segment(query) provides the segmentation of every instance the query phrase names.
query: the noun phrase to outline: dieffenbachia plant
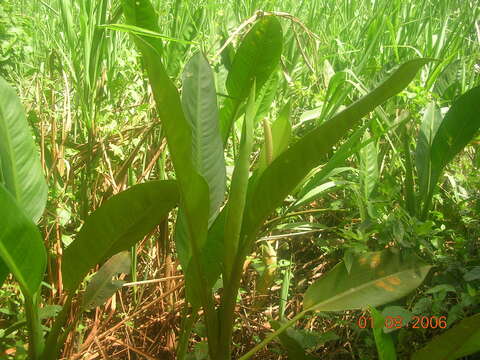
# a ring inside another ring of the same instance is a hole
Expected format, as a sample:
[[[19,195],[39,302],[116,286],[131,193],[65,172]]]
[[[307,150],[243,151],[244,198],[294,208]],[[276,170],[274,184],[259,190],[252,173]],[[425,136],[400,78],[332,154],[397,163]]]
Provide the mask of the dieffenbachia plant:
[[[187,298],[195,311],[202,306],[207,330],[210,359],[217,360],[231,359],[231,342],[235,307],[245,259],[252,249],[258,233],[264,222],[315,166],[319,166],[333,147],[373,109],[404,89],[428,59],[419,59],[408,61],[391,74],[389,78],[368,94],[314,129],[309,133],[289,146],[283,146],[288,130],[274,132],[266,126],[262,162],[251,175],[250,158],[254,148],[253,133],[261,106],[263,88],[278,66],[282,49],[282,28],[277,17],[269,13],[262,13],[238,47],[226,80],[228,95],[218,111],[214,79],[210,67],[204,55],[196,53],[185,68],[181,95],[167,74],[164,65],[165,57],[156,14],[149,0],[122,0],[123,8],[127,24],[114,27],[131,33],[141,53],[156,104],[156,108],[164,129],[180,193],[179,214],[176,225],[176,240],[178,255],[185,273]],[[350,272],[342,262],[309,288],[304,297],[304,311],[280,327],[260,344],[241,358],[247,359],[309,311],[339,311],[380,305],[404,296],[422,282],[430,267],[416,258],[405,258],[392,250],[361,255],[352,262]],[[241,121],[241,133],[227,199],[224,205],[225,185],[225,165],[223,149],[237,121]],[[219,305],[214,302],[213,285],[221,275],[223,282],[223,290]],[[179,347],[178,358],[185,358],[186,348],[184,341]],[[185,321],[186,326],[182,338],[188,337],[192,322]]]
[[[90,282],[82,298],[81,309],[86,310],[101,303],[122,284],[113,276],[129,270],[129,257],[124,253],[163,220],[178,205],[175,234],[178,254],[186,279],[186,292],[193,314],[201,307],[205,318],[211,360],[231,358],[231,342],[235,307],[244,263],[265,221],[305,179],[312,169],[322,164],[335,145],[347,135],[350,129],[358,128],[362,118],[379,105],[404,89],[428,59],[415,59],[402,64],[377,88],[318,126],[302,138],[290,144],[289,106],[285,107],[272,127],[264,121],[265,138],[259,162],[252,173],[250,159],[255,146],[253,134],[256,124],[272,101],[270,86],[282,52],[282,28],[275,14],[263,13],[241,42],[233,59],[226,83],[228,94],[219,110],[212,71],[204,55],[198,53],[192,57],[184,70],[181,96],[165,71],[162,39],[175,40],[159,35],[158,20],[149,0],[123,0],[122,4],[127,24],[110,25],[115,29],[130,32],[141,52],[167,141],[177,180],[154,181],[136,185],[112,197],[88,217],[75,240],[64,252],[62,272],[67,298],[51,329],[45,335],[41,325],[41,283],[46,265],[46,250],[36,224],[45,209],[47,189],[34,143],[20,103],[13,90],[4,80],[0,80],[0,281],[11,272],[19,284],[25,298],[26,317],[30,338],[30,359],[56,359],[67,333],[75,327],[75,321],[67,323],[73,298],[86,275],[98,265],[104,264]],[[431,267],[419,259],[404,256],[393,249],[359,255],[347,265],[340,263],[310,286],[304,297],[304,310],[289,321],[283,322],[259,344],[240,359],[247,359],[310,311],[340,311],[381,305],[404,296],[422,282]],[[238,121],[241,125],[241,135],[227,197],[224,149]],[[450,153],[431,152],[431,184],[437,181],[439,173],[463,141]],[[193,323],[193,315],[185,324],[178,350],[178,358],[185,358],[189,333]],[[213,286],[221,275],[224,288],[219,305],[214,301]],[[471,96],[479,97],[476,90],[467,96],[467,112],[473,108]],[[437,134],[452,133],[450,119]],[[443,135],[437,135],[440,142],[456,144]]]

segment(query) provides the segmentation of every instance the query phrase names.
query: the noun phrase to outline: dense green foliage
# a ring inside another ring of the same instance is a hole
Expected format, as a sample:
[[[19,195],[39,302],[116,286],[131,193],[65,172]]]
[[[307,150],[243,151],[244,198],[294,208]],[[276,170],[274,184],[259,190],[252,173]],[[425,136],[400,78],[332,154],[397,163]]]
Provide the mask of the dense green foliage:
[[[457,0],[415,3],[408,1],[273,1],[25,0],[0,3],[0,285],[0,358],[43,360],[80,358],[95,350],[101,358],[250,359],[286,359],[347,358],[343,345],[348,343],[350,359],[457,359],[480,352],[480,182],[477,171],[480,164],[480,10],[474,1]],[[160,306],[155,316],[148,313],[156,303]]]

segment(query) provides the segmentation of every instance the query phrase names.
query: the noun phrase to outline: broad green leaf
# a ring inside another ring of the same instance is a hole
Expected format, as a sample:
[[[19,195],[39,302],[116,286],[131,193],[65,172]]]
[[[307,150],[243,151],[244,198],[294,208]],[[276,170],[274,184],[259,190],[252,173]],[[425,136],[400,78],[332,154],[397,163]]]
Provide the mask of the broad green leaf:
[[[375,142],[370,142],[359,151],[360,163],[359,167],[360,173],[360,178],[361,186],[364,198],[367,202],[369,200],[374,189],[378,181],[379,176],[378,159],[378,152],[377,147]],[[367,141],[371,138],[370,134],[366,132],[363,138],[363,142]]]
[[[24,110],[14,90],[4,79],[0,77],[0,180],[12,195],[18,205],[25,213],[31,219],[35,222],[39,220],[45,208],[48,192],[35,143],[32,137],[32,133],[25,117]]]
[[[131,254],[127,251],[123,251],[115,255],[105,262],[91,280],[88,285],[85,291],[82,302],[82,307],[87,310],[104,304],[109,298],[113,296],[116,291],[121,288],[125,281],[119,280],[112,280],[113,277],[122,273],[129,274],[131,269]]]
[[[456,291],[455,287],[449,284],[439,284],[441,285],[437,285],[425,291],[425,294],[433,294],[441,292],[451,292],[456,293]]]
[[[432,359],[441,360],[454,360],[476,353],[480,351],[480,314],[476,314],[476,315],[466,318],[456,325],[442,334],[436,337],[425,346],[425,347],[413,354],[412,360],[428,360]]]
[[[374,307],[370,307],[370,311],[374,322],[373,332],[377,350],[378,354],[379,360],[397,360],[395,346],[391,334],[386,334],[383,330],[385,322],[385,318],[383,314],[377,311]]]
[[[236,53],[226,81],[226,85],[229,95],[240,101],[244,100],[248,95],[255,79],[257,90],[260,90],[275,69],[279,63],[282,50],[283,40],[282,29],[281,25],[275,16],[266,16],[259,19],[256,23],[245,36],[240,45]]]
[[[430,181],[422,216],[425,217],[427,213],[436,183],[437,183],[444,168],[474,137],[480,127],[480,85],[468,91],[456,100],[447,113],[438,128],[433,140],[430,153],[431,169]]]
[[[420,285],[424,279],[431,267],[412,255],[402,256],[398,253],[390,250],[386,250],[364,254],[357,257],[353,262],[349,273],[343,262],[339,263],[331,270],[310,286],[304,294],[304,310],[329,311],[340,311],[366,308],[368,306],[376,307],[403,297]]]
[[[0,183],[0,258],[19,283],[25,294],[31,297],[38,291],[46,266],[46,252],[40,232],[29,216],[28,218],[8,190]]]
[[[210,210],[210,223],[214,220],[224,200],[226,184],[226,174],[222,140],[220,134],[215,82],[211,68],[204,56],[200,53],[196,53],[187,64],[183,72],[182,90],[182,105],[185,116],[192,129],[192,150],[193,164],[199,173],[206,181],[209,188]]]
[[[256,92],[262,94],[262,88],[279,64],[283,43],[283,35],[281,25],[275,16],[266,16],[257,21],[257,22],[244,37],[236,53],[230,70],[227,77],[226,86],[228,93],[231,98],[226,99],[221,111],[221,131],[224,144],[226,143],[233,123],[235,120],[239,106],[247,97],[255,80],[256,85]]]
[[[287,104],[282,110],[277,119],[273,123],[271,127],[272,153],[272,157],[271,161],[275,160],[278,156],[288,148],[292,130],[290,120],[290,104]],[[260,156],[259,163],[259,168],[261,172],[267,167],[266,150],[266,146],[264,143]]]
[[[153,230],[169,212],[173,208],[178,205],[179,195],[176,181],[153,181],[136,185],[110,198],[87,218],[76,239],[65,249],[62,270],[65,288],[69,291],[74,291],[92,268],[120,251],[127,250]]]
[[[420,199],[424,200],[427,193],[428,193],[432,175],[431,150],[432,143],[439,126],[442,120],[442,117],[440,111],[434,103],[430,103],[427,107],[422,120],[420,129],[417,140],[415,158],[419,187],[419,191]]]
[[[430,60],[427,59],[416,59],[401,65],[389,78],[370,93],[354,103],[328,121],[323,123],[291,146],[284,152],[258,177],[252,179],[249,185],[249,192],[244,221],[243,231],[249,242],[253,241],[255,233],[268,215],[274,211],[276,207],[280,206],[285,198],[302,180],[314,167],[319,165],[335,144],[346,135],[347,131],[356,125],[360,119],[379,105],[405,88],[412,80],[420,68]],[[248,251],[248,245],[244,248]]]
[[[192,129],[192,153],[194,166],[207,182],[209,189],[210,208],[209,213],[209,225],[214,221],[225,196],[226,178],[225,163],[223,153],[223,145],[220,134],[218,112],[214,79],[210,66],[205,58],[201,53],[197,53],[188,62],[183,73],[183,80],[182,105],[185,116]],[[175,229],[175,243],[182,266],[189,274],[187,278],[191,275],[198,276],[197,272],[190,263],[192,255],[190,234],[184,212],[182,208],[178,214]],[[195,302],[195,296],[187,283],[187,299],[191,302]],[[208,272],[208,265],[204,271]],[[198,283],[196,279],[191,280]],[[190,266],[192,270],[187,270]]]

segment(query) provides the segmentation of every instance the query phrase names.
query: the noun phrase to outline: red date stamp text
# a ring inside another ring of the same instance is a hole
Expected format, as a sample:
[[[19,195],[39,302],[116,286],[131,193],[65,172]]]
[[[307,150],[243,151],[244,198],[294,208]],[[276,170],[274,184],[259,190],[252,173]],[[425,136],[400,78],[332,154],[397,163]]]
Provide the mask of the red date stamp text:
[[[396,329],[405,328],[424,329],[447,328],[447,323],[446,316],[439,316],[441,317],[433,316],[413,316],[410,321],[406,324],[403,317],[399,316],[386,316],[384,320],[384,326],[389,329],[398,328]],[[359,316],[357,323],[358,327],[363,329],[368,328],[374,328],[374,321],[372,317],[364,316]]]

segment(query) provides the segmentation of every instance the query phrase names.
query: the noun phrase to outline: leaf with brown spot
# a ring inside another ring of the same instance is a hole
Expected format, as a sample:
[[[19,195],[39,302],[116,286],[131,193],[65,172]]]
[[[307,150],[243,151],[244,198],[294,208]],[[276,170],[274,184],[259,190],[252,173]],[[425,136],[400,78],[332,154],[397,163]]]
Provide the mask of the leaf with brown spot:
[[[402,256],[398,251],[390,250],[367,253],[360,256],[353,260],[350,272],[348,272],[344,263],[339,263],[330,271],[310,286],[304,295],[304,309],[320,311],[339,311],[365,308],[369,306],[377,307],[405,296],[421,284],[431,267],[423,263],[419,258],[412,256]]]
[[[375,284],[376,286],[381,288],[387,291],[392,292],[394,291],[394,288],[393,288],[387,284],[383,281],[377,281]]]
[[[394,285],[398,285],[402,282],[401,281],[398,277],[394,276],[389,278],[388,277],[387,281]]]

